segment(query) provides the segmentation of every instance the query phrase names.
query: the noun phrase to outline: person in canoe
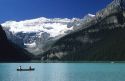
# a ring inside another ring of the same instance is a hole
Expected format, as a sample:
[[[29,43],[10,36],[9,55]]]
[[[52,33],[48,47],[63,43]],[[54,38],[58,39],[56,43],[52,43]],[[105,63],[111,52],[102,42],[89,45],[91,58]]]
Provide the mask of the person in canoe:
[[[30,71],[32,69],[30,65],[29,67]]]
[[[20,65],[19,67],[20,71],[22,69]]]

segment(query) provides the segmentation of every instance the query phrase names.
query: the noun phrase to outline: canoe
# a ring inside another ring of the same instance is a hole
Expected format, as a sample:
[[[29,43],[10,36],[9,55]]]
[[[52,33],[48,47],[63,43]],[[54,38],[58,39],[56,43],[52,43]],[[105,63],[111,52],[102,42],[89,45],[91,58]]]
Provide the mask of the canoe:
[[[34,71],[35,69],[36,68],[33,68],[29,69],[17,69],[17,71]]]

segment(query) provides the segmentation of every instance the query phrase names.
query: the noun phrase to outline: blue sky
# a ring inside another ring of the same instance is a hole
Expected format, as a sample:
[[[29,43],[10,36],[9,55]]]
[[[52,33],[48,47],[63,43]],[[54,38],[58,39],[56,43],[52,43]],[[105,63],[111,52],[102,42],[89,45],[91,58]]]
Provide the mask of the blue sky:
[[[40,17],[55,18],[55,17],[62,18],[71,18],[76,17],[81,18],[88,13],[92,13],[93,14],[99,10],[103,8],[113,0],[0,0],[0,23],[2,23],[9,20],[14,20],[18,21],[28,19],[36,18]]]

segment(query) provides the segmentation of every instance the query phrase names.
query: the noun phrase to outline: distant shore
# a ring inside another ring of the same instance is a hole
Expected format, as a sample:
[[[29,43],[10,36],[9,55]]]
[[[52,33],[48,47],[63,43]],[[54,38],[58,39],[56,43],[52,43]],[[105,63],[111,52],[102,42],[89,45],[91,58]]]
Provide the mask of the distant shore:
[[[112,63],[110,64],[119,63],[125,63],[125,61],[42,61],[36,60],[33,60],[29,61],[0,61],[0,63]]]

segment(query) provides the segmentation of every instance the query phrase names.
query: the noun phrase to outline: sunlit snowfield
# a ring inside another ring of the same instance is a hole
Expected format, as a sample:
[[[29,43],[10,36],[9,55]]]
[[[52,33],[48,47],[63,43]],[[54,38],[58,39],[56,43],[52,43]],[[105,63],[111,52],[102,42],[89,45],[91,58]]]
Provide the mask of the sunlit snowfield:
[[[0,66],[0,71],[1,69],[0,76],[0,81],[125,81],[125,64],[123,63],[1,63]],[[35,71],[19,72],[15,70],[20,66],[21,64],[22,68],[28,68],[30,65],[35,68]]]

